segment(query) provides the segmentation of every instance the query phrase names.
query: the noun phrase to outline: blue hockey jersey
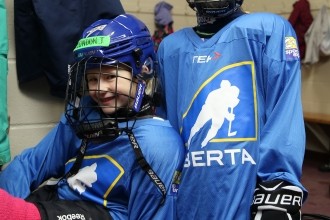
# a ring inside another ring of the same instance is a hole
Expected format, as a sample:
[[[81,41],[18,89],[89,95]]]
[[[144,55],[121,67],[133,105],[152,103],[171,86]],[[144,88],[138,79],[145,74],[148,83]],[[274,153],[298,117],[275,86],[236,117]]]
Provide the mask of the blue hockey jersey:
[[[275,179],[282,179],[302,188],[307,193],[300,181],[305,145],[305,134],[301,98],[301,75],[299,53],[295,34],[288,21],[277,15],[266,13],[256,13],[243,15],[229,23],[209,39],[202,39],[190,28],[185,28],[174,33],[163,40],[158,50],[158,56],[160,68],[160,76],[165,93],[167,118],[180,133],[188,150],[185,161],[178,197],[178,219],[205,219],[209,220],[250,219],[250,207],[257,181],[267,181]]]
[[[104,206],[108,208],[113,219],[173,219],[175,215],[176,198],[180,173],[184,160],[184,148],[180,136],[170,125],[168,121],[155,117],[156,118],[140,119],[135,122],[133,132],[146,160],[155,172],[163,182],[167,190],[166,200],[163,206],[158,207],[162,199],[162,195],[159,189],[151,180],[144,170],[139,166],[134,152],[127,135],[123,134],[111,142],[97,144],[93,143],[88,144],[87,150],[80,169],[77,174],[67,179],[62,179],[58,184],[58,192],[60,199],[71,200],[88,200]],[[76,158],[77,152],[82,141],[75,136],[64,115],[59,124],[39,143],[33,148],[27,149],[13,160],[0,175],[0,188],[4,189],[13,195],[24,198],[30,194],[30,190],[34,190],[42,183],[51,177],[60,177],[69,170]]]

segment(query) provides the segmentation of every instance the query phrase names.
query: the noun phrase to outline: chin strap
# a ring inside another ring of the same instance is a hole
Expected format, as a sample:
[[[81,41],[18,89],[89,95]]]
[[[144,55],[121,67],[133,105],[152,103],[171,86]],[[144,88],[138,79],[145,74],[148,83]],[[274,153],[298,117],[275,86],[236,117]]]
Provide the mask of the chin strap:
[[[78,173],[78,172],[80,168],[87,148],[87,139],[83,139],[79,150],[75,161],[71,168],[64,176],[64,178],[68,179],[69,177],[73,176]]]

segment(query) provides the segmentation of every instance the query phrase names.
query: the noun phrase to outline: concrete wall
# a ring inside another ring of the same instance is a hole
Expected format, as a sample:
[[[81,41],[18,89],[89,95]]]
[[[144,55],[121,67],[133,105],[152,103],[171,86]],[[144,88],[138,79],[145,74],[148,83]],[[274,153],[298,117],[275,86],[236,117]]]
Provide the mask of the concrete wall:
[[[14,156],[27,147],[32,146],[38,142],[54,125],[58,120],[63,110],[63,100],[50,96],[48,91],[48,87],[45,79],[41,79],[28,83],[21,87],[18,86],[16,74],[16,66],[14,36],[13,5],[13,0],[6,0],[8,17],[9,45],[9,53],[8,60],[9,64],[8,83],[8,108],[10,119],[10,139],[12,156]],[[323,58],[317,65],[311,66],[303,66],[302,69],[303,90],[302,91],[304,109],[308,111],[326,113],[330,113],[330,100],[328,96],[330,81],[330,62],[328,58]],[[251,12],[258,11],[265,11],[277,13],[287,18],[291,11],[294,0],[245,0],[244,9]],[[152,32],[154,31],[153,16],[153,7],[159,0],[122,0],[125,10],[129,13],[135,14],[146,23]],[[194,13],[187,5],[186,0],[168,0],[173,6],[174,29],[177,30],[186,26],[196,25]],[[319,9],[324,4],[330,7],[330,0],[311,0],[312,11],[315,16]]]

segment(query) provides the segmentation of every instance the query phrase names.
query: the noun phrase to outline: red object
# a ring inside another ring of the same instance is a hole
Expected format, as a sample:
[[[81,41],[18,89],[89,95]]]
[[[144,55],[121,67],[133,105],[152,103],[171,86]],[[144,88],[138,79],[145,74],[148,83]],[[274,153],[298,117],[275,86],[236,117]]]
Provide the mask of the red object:
[[[36,206],[32,203],[26,202],[25,200],[18,198],[12,196],[5,191],[1,189],[0,190],[0,219],[7,220],[41,220],[41,217],[39,212]]]
[[[305,39],[304,38],[305,34],[312,23],[313,22],[313,18],[311,14],[310,8],[310,4],[308,0],[299,0],[293,4],[293,10],[290,15],[288,21],[289,19],[289,21],[293,27],[297,35],[301,59],[303,59],[305,55],[306,47]]]
[[[158,47],[159,45],[164,38],[170,34],[174,32],[172,25],[172,23],[169,24],[164,26],[157,26],[152,37],[152,39],[154,43],[154,49],[157,53]]]

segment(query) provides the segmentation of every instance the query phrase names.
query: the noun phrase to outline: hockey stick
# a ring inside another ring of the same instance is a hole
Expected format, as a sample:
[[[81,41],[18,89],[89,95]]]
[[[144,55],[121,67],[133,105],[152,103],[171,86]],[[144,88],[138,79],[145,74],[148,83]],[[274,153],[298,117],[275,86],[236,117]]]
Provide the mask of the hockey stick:
[[[231,131],[232,123],[233,120],[230,120],[229,122],[228,135],[229,137],[234,136],[236,135],[237,131],[232,131],[234,132]],[[230,108],[230,113],[233,114],[233,107]]]

